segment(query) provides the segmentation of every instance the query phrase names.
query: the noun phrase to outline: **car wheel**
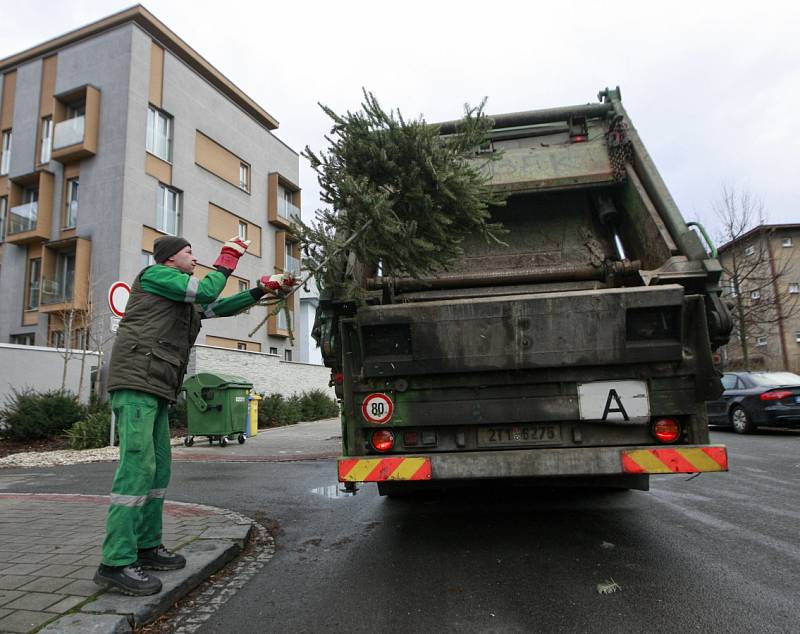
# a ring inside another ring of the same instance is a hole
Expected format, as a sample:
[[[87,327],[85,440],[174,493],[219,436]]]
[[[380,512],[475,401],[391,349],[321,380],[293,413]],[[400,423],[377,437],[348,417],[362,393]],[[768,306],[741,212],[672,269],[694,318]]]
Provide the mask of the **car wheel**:
[[[730,420],[733,428],[736,433],[744,434],[748,434],[755,431],[755,426],[746,411],[741,406],[734,406],[730,413]]]

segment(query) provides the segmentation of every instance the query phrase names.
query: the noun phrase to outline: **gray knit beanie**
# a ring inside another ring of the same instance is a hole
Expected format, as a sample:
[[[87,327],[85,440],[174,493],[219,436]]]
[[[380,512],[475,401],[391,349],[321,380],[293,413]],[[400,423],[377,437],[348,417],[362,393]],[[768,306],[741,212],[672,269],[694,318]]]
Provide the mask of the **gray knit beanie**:
[[[155,262],[160,264],[164,262],[187,246],[191,246],[189,242],[184,238],[176,236],[161,236],[154,241],[154,250],[153,255]]]

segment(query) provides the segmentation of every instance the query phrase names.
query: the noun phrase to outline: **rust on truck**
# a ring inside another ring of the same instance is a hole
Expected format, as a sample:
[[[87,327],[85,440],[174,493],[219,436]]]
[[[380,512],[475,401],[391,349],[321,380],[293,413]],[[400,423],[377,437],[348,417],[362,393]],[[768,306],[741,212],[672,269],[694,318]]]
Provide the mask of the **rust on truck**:
[[[440,485],[480,479],[569,480],[646,489],[649,474],[727,470],[725,447],[710,445],[704,403],[722,391],[711,353],[727,341],[731,328],[729,313],[719,298],[720,266],[682,216],[621,103],[619,88],[600,92],[599,103],[494,116],[490,143],[476,150],[476,162],[486,152],[501,152],[501,158],[484,165],[493,188],[507,195],[506,206],[492,209],[492,219],[507,227],[506,246],[466,239],[463,258],[449,272],[427,279],[387,277],[354,264],[347,270],[358,277],[368,299],[360,301],[322,294],[314,331],[342,402],[343,453],[338,478],[348,484],[377,480],[381,493],[398,493],[420,485]],[[457,122],[440,123],[440,134],[452,133]]]

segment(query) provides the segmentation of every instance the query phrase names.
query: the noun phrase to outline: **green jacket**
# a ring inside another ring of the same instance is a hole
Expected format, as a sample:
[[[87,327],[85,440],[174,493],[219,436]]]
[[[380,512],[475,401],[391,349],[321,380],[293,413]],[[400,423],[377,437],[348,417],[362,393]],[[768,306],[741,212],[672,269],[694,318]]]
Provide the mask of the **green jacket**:
[[[213,271],[200,280],[171,267],[158,264],[145,268],[135,279],[122,321],[119,326],[110,360],[107,386],[107,390],[131,389],[146,392],[174,402],[181,387],[192,347],[201,328],[201,319],[233,315],[253,305],[263,294],[258,288],[244,291],[227,298],[216,299],[227,283],[227,277],[219,271]]]

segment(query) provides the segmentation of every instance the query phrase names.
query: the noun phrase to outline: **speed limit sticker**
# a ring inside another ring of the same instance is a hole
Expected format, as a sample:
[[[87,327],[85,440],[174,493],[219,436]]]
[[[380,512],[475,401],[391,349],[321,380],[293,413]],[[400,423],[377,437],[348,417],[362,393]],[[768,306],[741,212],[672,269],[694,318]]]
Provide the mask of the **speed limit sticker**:
[[[365,398],[362,404],[362,413],[365,419],[370,422],[380,424],[388,422],[392,417],[394,406],[390,397],[382,393],[372,393]]]

